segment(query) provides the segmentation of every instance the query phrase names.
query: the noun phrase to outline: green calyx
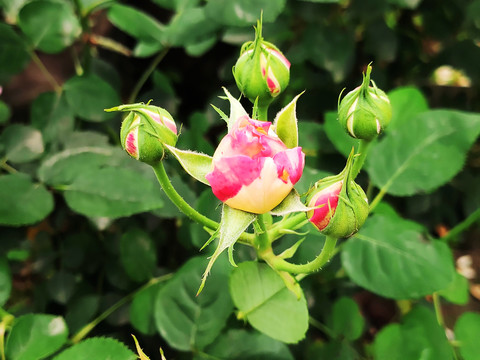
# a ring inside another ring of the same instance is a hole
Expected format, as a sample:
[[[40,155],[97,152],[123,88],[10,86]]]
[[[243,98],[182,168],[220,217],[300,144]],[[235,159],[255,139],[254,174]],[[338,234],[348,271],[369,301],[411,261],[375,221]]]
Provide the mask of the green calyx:
[[[240,55],[233,69],[233,73],[238,89],[253,103],[258,102],[258,106],[262,107],[267,106],[287,87],[290,79],[289,62],[275,45],[264,40],[262,36],[262,23],[259,21],[256,28],[256,35],[255,40],[244,43],[241,49]]]
[[[136,159],[151,165],[155,164],[162,160],[165,154],[165,145],[175,146],[178,138],[175,123],[171,115],[165,109],[147,104],[140,103],[136,104],[122,105],[104,111],[124,111],[129,113],[122,122],[120,133],[120,137],[122,146],[127,153]]]
[[[307,199],[307,203],[310,208],[319,205],[317,200],[325,191],[329,192],[337,183],[341,188],[338,194],[338,201],[335,207],[333,205],[337,199],[332,197],[330,201],[326,201],[323,206],[327,206],[328,210],[324,219],[320,218],[314,216],[315,212],[322,209],[322,205],[319,209],[309,211],[307,215],[311,222],[325,235],[336,238],[346,238],[351,236],[357,232],[364,223],[368,216],[369,210],[368,200],[364,191],[353,179],[351,175],[354,157],[353,150],[347,161],[346,167],[340,174],[322,179],[315,184]],[[328,221],[326,227],[324,221]]]
[[[370,77],[372,68],[369,64],[366,72],[363,76],[363,81],[361,85],[346,95],[339,104],[338,111],[338,119],[348,134],[352,137],[369,141],[381,134],[388,125],[392,116],[392,111],[390,102],[385,92],[378,88]]]

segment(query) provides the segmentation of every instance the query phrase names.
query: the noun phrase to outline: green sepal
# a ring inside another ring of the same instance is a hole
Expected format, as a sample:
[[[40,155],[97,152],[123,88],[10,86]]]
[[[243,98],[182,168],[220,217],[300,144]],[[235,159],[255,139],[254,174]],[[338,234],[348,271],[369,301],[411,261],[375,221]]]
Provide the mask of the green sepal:
[[[303,242],[305,239],[306,238],[302,238],[293,245],[278,255],[279,258],[284,259],[288,259],[294,256],[298,248]]]
[[[135,344],[136,350],[138,354],[138,358],[141,360],[150,360],[150,358],[145,354],[141,348],[137,339],[134,334],[130,335],[133,337]]]
[[[232,208],[224,204],[222,210],[222,216],[219,229],[219,241],[216,249],[214,253],[211,257],[203,276],[197,295],[203,290],[207,277],[214,263],[218,257],[225,249],[229,248],[229,259],[233,266],[236,266],[233,260],[233,246],[241,235],[256,218],[255,214]]]
[[[229,134],[231,132],[233,125],[237,119],[243,116],[248,116],[248,114],[239,101],[232,96],[225,87],[223,89],[227,97],[227,99],[230,103],[230,115],[227,122],[228,130]]]
[[[292,188],[292,191],[284,198],[280,204],[270,211],[270,214],[277,216],[284,216],[291,213],[298,212],[306,212],[314,209],[317,207],[309,207],[305,206],[303,202],[301,201],[300,196],[296,190]]]
[[[296,114],[296,104],[299,98],[304,92],[298,94],[298,95],[276,115],[273,125],[274,125],[276,133],[288,148],[294,148],[298,146],[298,122]]]
[[[212,157],[205,154],[187,150],[181,150],[176,148],[172,146],[166,145],[167,149],[176,157],[180,164],[184,169],[187,173],[197,180],[209,186],[209,184],[205,177],[212,169]]]

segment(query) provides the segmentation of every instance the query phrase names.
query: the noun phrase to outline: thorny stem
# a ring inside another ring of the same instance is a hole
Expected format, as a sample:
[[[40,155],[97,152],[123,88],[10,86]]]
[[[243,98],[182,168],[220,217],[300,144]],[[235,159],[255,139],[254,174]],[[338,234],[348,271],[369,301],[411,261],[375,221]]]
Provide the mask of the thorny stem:
[[[175,204],[179,210],[193,220],[203,225],[208,229],[215,230],[220,226],[217,222],[205,216],[197,211],[187,203],[175,189],[171,183],[166,172],[162,162],[158,163],[152,167],[161,186],[164,191],[173,204]],[[254,234],[244,233],[240,236],[239,241],[245,244],[253,244]]]
[[[149,67],[147,68],[138,81],[135,86],[127,101],[127,103],[134,103],[141,89],[150,76],[169,51],[169,47],[166,47],[155,57]]]
[[[358,155],[355,159],[352,169],[351,177],[353,181],[357,176],[361,170],[364,164],[366,157],[367,157],[370,146],[372,143],[372,141],[361,140],[357,154]]]
[[[281,271],[285,271],[292,274],[310,273],[318,270],[324,266],[332,257],[335,253],[335,249],[336,243],[338,239],[331,237],[327,236],[325,242],[324,246],[320,254],[312,261],[305,264],[293,264],[286,261],[276,256],[273,252],[271,248],[264,253],[260,254],[262,258],[270,264],[275,269]]]
[[[101,314],[96,318],[86,325],[81,329],[71,338],[71,343],[75,344],[79,342],[89,334],[98,324],[104,320],[114,312],[130,301],[135,295],[148,288],[159,283],[166,281],[171,278],[174,274],[167,274],[162,276],[154,278],[138,289],[124,297],[110,307]]]

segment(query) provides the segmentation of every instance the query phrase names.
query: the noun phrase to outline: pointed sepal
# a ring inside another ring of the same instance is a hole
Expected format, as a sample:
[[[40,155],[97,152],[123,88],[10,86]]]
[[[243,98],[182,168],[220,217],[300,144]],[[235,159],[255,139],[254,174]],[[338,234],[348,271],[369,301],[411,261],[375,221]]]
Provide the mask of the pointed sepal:
[[[299,98],[304,92],[299,94],[276,115],[274,122],[275,131],[279,137],[285,144],[289,148],[294,148],[298,146],[298,122],[296,114],[296,104]]]
[[[230,103],[230,115],[227,122],[228,130],[229,134],[233,126],[233,125],[237,119],[243,116],[248,116],[248,114],[239,101],[232,96],[226,88],[223,88],[224,91],[227,97],[227,99]]]
[[[201,284],[197,293],[197,296],[202,291],[207,277],[213,265],[219,256],[225,249],[229,248],[229,258],[231,263],[233,260],[233,246],[241,235],[256,218],[254,214],[232,208],[224,204],[222,211],[222,216],[219,231],[219,241],[216,249],[209,262],[203,275]]]
[[[284,216],[291,213],[298,212],[305,212],[316,209],[316,207],[311,207],[305,206],[300,197],[300,196],[296,190],[292,188],[292,190],[282,202],[269,212],[271,214],[277,216]]]
[[[166,145],[166,148],[176,157],[180,164],[184,169],[187,173],[197,180],[209,186],[209,184],[205,177],[211,171],[212,163],[212,157],[205,154],[187,150],[181,150],[176,148],[172,146]]]

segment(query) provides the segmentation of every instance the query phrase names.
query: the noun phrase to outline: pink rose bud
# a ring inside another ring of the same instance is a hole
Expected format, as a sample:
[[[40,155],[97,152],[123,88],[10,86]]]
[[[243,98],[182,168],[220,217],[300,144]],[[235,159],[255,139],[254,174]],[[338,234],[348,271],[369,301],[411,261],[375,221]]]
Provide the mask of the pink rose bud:
[[[240,91],[253,103],[258,99],[258,106],[264,106],[269,104],[288,86],[290,74],[290,63],[284,55],[272,44],[263,40],[261,33],[261,24],[259,23],[256,30],[256,40],[245,43],[242,47],[240,55],[233,70],[233,74]]]
[[[312,192],[307,199],[307,205],[312,208],[317,206],[317,208],[306,213],[309,220],[323,234],[337,238],[346,238],[356,233],[363,224],[368,216],[369,210],[368,202],[363,189],[350,178],[351,165],[353,156],[351,155],[348,160],[345,169],[338,175],[325,178],[316,183]]]
[[[120,134],[122,146],[129,155],[140,161],[147,163],[151,165],[163,159],[165,151],[165,144],[175,146],[178,137],[176,125],[171,115],[164,109],[152,105],[136,104],[122,105],[105,111],[129,111],[129,113],[122,123]]]
[[[223,202],[233,208],[257,214],[262,214],[271,210],[281,202],[289,193],[302,174],[305,161],[305,156],[300,147],[288,148],[278,137],[271,127],[271,123],[250,119],[246,114],[236,120],[231,130],[221,141],[213,156],[212,171],[205,176],[211,186],[214,194]]]

